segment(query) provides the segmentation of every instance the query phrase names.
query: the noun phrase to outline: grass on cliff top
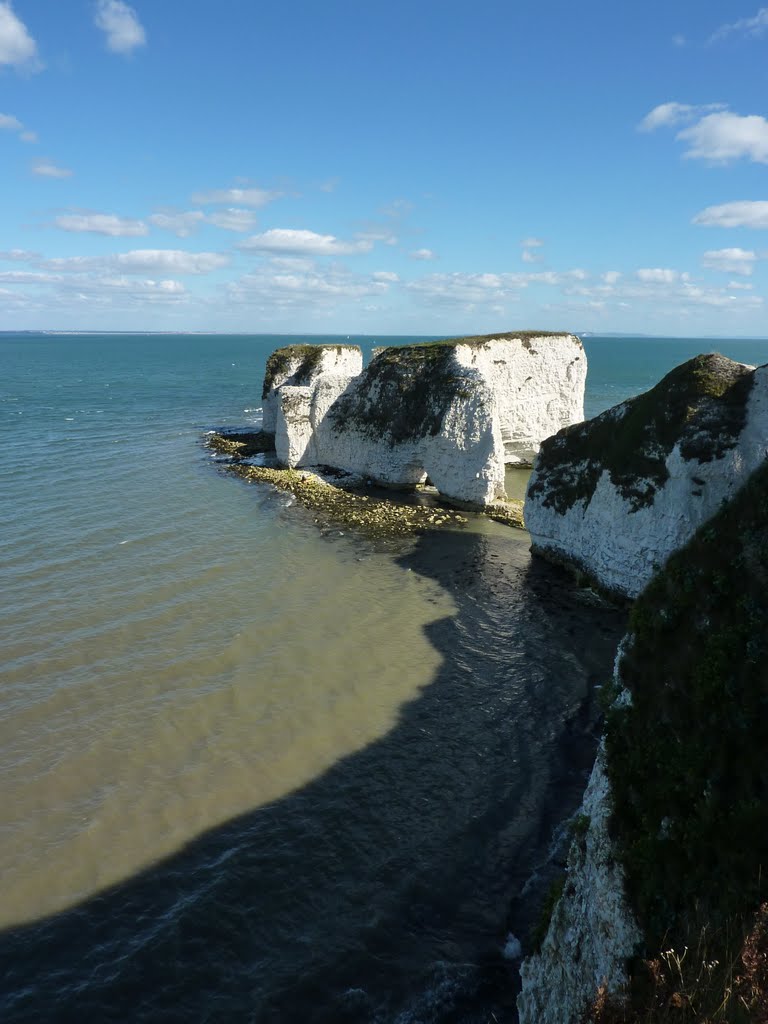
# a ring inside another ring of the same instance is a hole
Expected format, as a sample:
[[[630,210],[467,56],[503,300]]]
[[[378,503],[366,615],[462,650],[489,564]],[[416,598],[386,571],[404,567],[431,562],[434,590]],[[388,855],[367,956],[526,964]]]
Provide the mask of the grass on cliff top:
[[[273,386],[276,379],[284,375],[292,362],[298,361],[299,365],[291,377],[294,384],[301,385],[307,382],[319,364],[324,350],[335,349],[339,354],[344,349],[354,349],[359,346],[338,344],[295,344],[275,350],[267,359],[264,381],[262,392],[262,398],[266,398]]]
[[[630,639],[620,667],[621,683],[632,693],[631,707],[611,709],[606,722],[607,763],[614,796],[613,828],[626,873],[628,895],[646,937],[648,951],[692,945],[692,932],[704,921],[713,933],[723,932],[729,921],[746,920],[766,895],[768,867],[768,461],[727,505],[671,558],[638,599],[630,617]]]
[[[475,381],[454,360],[454,342],[432,342],[383,349],[376,354],[348,394],[342,395],[331,408],[329,416],[336,429],[356,428],[372,436],[387,438],[392,444],[439,433],[448,403],[455,397],[470,397],[476,386]]]
[[[653,503],[657,491],[668,479],[666,460],[678,442],[684,459],[706,462],[719,458],[735,445],[745,422],[747,401],[754,378],[753,371],[716,353],[698,356],[672,370],[654,388],[589,421],[565,428],[543,443],[537,461],[537,479],[530,489],[531,496],[542,496],[543,504],[564,515],[580,499],[589,504],[603,470],[608,470],[612,482],[634,510]]]

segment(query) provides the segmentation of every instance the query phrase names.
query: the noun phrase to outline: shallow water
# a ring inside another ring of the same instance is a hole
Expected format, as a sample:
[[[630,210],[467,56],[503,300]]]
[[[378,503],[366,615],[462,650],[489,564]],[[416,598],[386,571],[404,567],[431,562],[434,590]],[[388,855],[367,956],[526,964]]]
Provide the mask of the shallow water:
[[[204,430],[257,422],[264,357],[285,338],[4,338],[0,418],[8,442],[0,468],[6,527],[0,537],[4,603],[0,703],[0,1010],[2,1020],[431,1021],[513,1019],[514,969],[499,956],[508,927],[523,935],[532,912],[521,891],[546,854],[554,825],[576,805],[593,750],[594,690],[609,670],[621,617],[583,604],[571,584],[551,568],[530,563],[525,535],[479,519],[461,531],[380,549],[337,531],[323,534],[290,498],[222,476],[198,442]],[[633,390],[597,372],[587,407]]]

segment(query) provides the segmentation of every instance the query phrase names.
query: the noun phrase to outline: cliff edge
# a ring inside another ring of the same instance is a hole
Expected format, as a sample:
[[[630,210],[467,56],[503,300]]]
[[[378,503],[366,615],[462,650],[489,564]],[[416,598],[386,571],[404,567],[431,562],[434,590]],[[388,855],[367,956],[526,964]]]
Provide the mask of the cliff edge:
[[[525,506],[525,519],[535,551],[580,570],[606,590],[625,597],[635,598],[673,551],[677,549],[738,490],[768,453],[768,367],[753,368],[716,354],[701,355],[674,369],[652,390],[615,407],[589,421],[565,428],[542,444],[529,485]]]

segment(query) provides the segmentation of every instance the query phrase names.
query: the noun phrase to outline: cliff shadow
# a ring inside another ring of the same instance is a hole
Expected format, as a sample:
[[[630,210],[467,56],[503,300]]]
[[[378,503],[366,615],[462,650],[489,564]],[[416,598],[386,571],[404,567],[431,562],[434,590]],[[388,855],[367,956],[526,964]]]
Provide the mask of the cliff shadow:
[[[624,621],[622,613],[583,605],[576,587],[558,570],[530,559],[525,546],[499,532],[486,536],[464,532],[424,535],[400,561],[402,568],[435,578],[456,599],[456,614],[428,625],[427,636],[444,658],[432,682],[402,708],[397,723],[385,736],[340,761],[301,789],[206,832],[166,859],[66,911],[0,934],[0,1017],[7,1022],[313,1022],[328,1024],[380,1022],[449,1024],[515,1020],[516,964],[503,961],[501,951],[508,928],[523,937],[531,914],[522,889],[546,857],[554,824],[577,806],[594,751],[594,687],[607,679]]]

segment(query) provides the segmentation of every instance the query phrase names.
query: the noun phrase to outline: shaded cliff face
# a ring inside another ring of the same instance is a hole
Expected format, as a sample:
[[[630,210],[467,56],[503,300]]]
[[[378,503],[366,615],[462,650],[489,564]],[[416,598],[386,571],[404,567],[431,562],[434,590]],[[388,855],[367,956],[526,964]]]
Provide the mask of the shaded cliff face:
[[[652,950],[685,938],[686,926],[697,913],[714,927],[754,909],[766,886],[760,881],[768,863],[768,491],[768,463],[764,462],[734,499],[677,554],[637,601],[630,620],[630,635],[620,667],[619,683],[631,694],[631,705],[611,711],[606,730],[608,765],[615,801],[614,829],[627,875],[628,893]]]
[[[291,467],[321,464],[360,474],[382,483],[401,487],[416,484],[429,477],[442,494],[454,501],[480,507],[504,498],[504,463],[531,459],[543,437],[582,414],[586,362],[580,341],[573,336],[526,332],[379,349],[366,369],[354,378],[323,370],[301,387],[295,374],[274,391],[278,405],[275,428],[277,457]]]
[[[359,346],[337,344],[331,345],[295,344],[275,350],[267,360],[262,392],[263,406],[263,431],[274,434],[279,403],[278,389],[284,385],[309,385],[321,374],[333,373],[351,378],[361,372],[363,360]]]
[[[738,493],[673,556],[636,601],[617,662],[613,705],[607,716],[604,741],[582,807],[584,834],[572,842],[567,880],[540,952],[522,964],[521,1024],[578,1024],[602,985],[609,994],[627,990],[627,961],[635,952],[654,959],[664,950],[690,951],[692,978],[723,968],[709,988],[698,981],[700,1019],[713,1019],[740,968],[735,959],[765,891],[763,876],[768,860],[768,631],[768,463],[764,460]],[[643,987],[632,988],[630,1020],[669,1019],[646,1013]],[[681,976],[674,976],[670,993],[686,985]],[[706,952],[697,953],[702,934],[706,934]]]
[[[542,444],[528,490],[525,514],[535,549],[580,568],[606,589],[634,598],[671,553],[680,547],[743,483],[768,452],[768,368],[755,369],[713,354],[700,356],[676,368],[652,390],[618,406],[585,423],[564,429]]]

